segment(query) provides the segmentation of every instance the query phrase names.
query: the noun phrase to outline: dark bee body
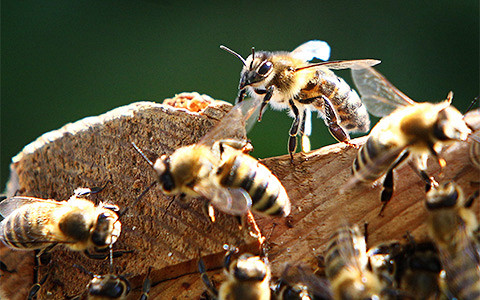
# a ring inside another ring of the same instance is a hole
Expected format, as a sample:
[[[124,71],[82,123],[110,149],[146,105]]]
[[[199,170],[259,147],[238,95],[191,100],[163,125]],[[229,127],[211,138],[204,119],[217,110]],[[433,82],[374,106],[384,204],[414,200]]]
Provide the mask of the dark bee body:
[[[272,216],[287,216],[290,212],[290,204],[288,196],[284,188],[276,177],[262,164],[252,157],[237,150],[234,150],[218,169],[217,173],[220,182],[224,187],[243,188],[250,196],[252,201],[251,206],[252,210]],[[223,153],[222,157],[227,156]]]
[[[363,235],[361,235],[357,226],[351,227],[344,226],[340,228],[333,234],[328,243],[325,259],[326,265],[326,273],[327,277],[330,281],[332,291],[335,299],[379,299],[384,289],[383,283],[380,280],[372,271],[368,269],[368,258],[366,254],[366,243]]]
[[[382,212],[387,202],[391,199],[393,192],[393,169],[411,154],[414,156],[414,162],[424,178],[428,178],[424,171],[426,167],[426,160],[430,154],[438,159],[439,163],[443,164],[438,158],[438,154],[442,147],[458,141],[465,141],[472,132],[463,119],[463,115],[456,109],[450,105],[453,97],[453,93],[449,93],[447,100],[439,103],[416,103],[398,90],[379,73],[372,68],[365,68],[360,70],[352,70],[352,75],[365,103],[372,114],[379,116],[385,116],[372,129],[365,144],[361,147],[353,164],[354,181],[371,182],[375,181],[386,174],[381,199],[383,203]]]
[[[334,74],[331,70],[324,68],[325,69],[316,70],[316,74],[300,92],[295,99],[301,103],[308,103],[314,99],[311,103],[317,111],[325,113],[324,102],[319,94],[327,97],[334,106],[340,120],[339,124],[349,132],[367,132],[370,127],[370,120],[366,109],[357,93],[341,78]]]
[[[231,129],[237,130],[239,126],[245,126],[245,121],[258,105],[251,101],[244,101],[236,106],[208,133],[197,144],[181,147],[169,155],[163,155],[152,164],[163,193],[167,195],[187,195],[193,197],[203,196],[208,199],[213,206],[227,213],[235,215],[245,215],[249,209],[271,216],[286,216],[290,213],[291,207],[288,196],[282,184],[267,168],[252,157],[245,153],[251,145],[245,141],[221,138]]]
[[[266,260],[248,253],[242,254],[238,259],[231,261],[231,255],[236,252],[231,250],[225,255],[224,270],[227,279],[221,285],[218,291],[208,277],[204,263],[201,258],[199,262],[199,270],[201,274],[201,278],[209,294],[213,299],[224,300],[271,300],[270,280],[271,278],[270,268]]]
[[[115,212],[103,205],[95,206],[94,202],[74,196],[67,201],[62,202],[28,197],[12,197],[0,202],[0,212],[7,217],[0,224],[0,239],[8,246],[14,249],[25,250],[44,249],[59,243],[75,251],[79,251],[91,249],[105,249],[116,241],[121,231],[121,225]]]
[[[277,300],[328,300],[333,299],[329,283],[327,279],[316,274],[311,270],[299,265],[295,266],[286,265],[281,277],[276,281],[272,288]]]
[[[459,299],[480,299],[480,246],[476,240],[475,233],[478,228],[478,221],[475,212],[470,208],[472,203],[473,199],[465,199],[461,188],[453,182],[450,182],[430,189],[427,193],[426,205],[429,212],[428,226],[430,235],[433,239],[438,248],[442,264],[445,271],[446,285],[449,293]]]
[[[102,300],[115,299],[122,300],[126,298],[130,291],[130,285],[128,281],[125,277],[117,275],[111,274],[105,275],[94,275],[94,277],[87,286],[87,300]]]
[[[311,64],[307,62],[317,57],[326,61],[329,57],[329,47],[325,42],[313,40],[301,45],[291,52],[255,52],[244,60],[240,55],[222,45],[222,49],[226,50],[240,58],[244,66],[240,77],[238,102],[243,101],[247,92],[254,98],[262,102],[262,109],[269,102],[274,109],[290,109],[290,115],[295,118],[289,133],[288,151],[292,155],[296,148],[296,137],[299,133],[308,140],[311,125],[307,119],[311,110],[316,110],[324,120],[332,135],[339,141],[348,143],[350,139],[349,132],[364,132],[368,131],[370,123],[367,111],[356,92],[350,88],[346,82],[334,74],[330,69],[337,69],[354,68],[374,65],[380,62],[376,60],[361,60],[328,62],[316,64]],[[306,142],[303,150],[307,152],[311,150]]]

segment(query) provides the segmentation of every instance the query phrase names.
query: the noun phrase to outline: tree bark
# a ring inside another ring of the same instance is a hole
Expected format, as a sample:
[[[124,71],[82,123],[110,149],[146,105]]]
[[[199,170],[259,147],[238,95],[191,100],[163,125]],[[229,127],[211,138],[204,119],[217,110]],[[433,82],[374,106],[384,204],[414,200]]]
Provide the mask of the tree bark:
[[[116,109],[98,117],[84,119],[44,135],[29,145],[13,159],[8,193],[60,200],[68,199],[76,187],[96,187],[112,181],[102,193],[91,196],[91,200],[117,204],[120,208],[129,207],[128,213],[121,218],[122,233],[113,250],[134,250],[113,261],[114,273],[126,275],[133,288],[128,299],[138,299],[147,270],[152,267],[150,278],[153,283],[150,293],[151,299],[198,299],[204,290],[197,268],[198,257],[202,256],[216,282],[220,282],[223,277],[221,269],[225,244],[238,246],[241,250],[260,254],[260,246],[257,239],[250,235],[248,228],[240,229],[236,217],[218,213],[216,222],[212,223],[203,210],[204,199],[195,199],[186,204],[175,200],[167,210],[172,198],[164,196],[155,185],[135,206],[131,205],[140,194],[155,178],[152,169],[131,146],[132,140],[151,160],[162,154],[169,154],[179,147],[196,142],[230,109],[229,105],[215,101],[199,113],[149,102],[140,102]],[[256,221],[267,240],[267,252],[274,276],[279,276],[286,264],[300,262],[315,266],[316,256],[323,255],[328,237],[342,223],[362,224],[368,221],[368,245],[374,245],[380,242],[394,239],[401,240],[407,231],[413,234],[417,240],[426,239],[425,223],[427,212],[424,206],[425,185],[406,163],[395,170],[395,192],[383,215],[379,216],[381,186],[356,185],[340,193],[339,191],[351,177],[351,164],[358,150],[344,144],[335,144],[307,153],[296,153],[292,163],[288,155],[260,160],[281,180],[291,199],[292,211],[289,217],[281,219],[255,216]],[[40,278],[48,272],[49,276],[39,293],[39,298],[62,299],[82,294],[91,277],[72,265],[77,264],[96,274],[107,274],[109,269],[109,262],[92,260],[58,245],[52,252],[51,264],[39,268]],[[0,279],[1,291],[7,299],[24,299],[33,281],[33,251],[19,251],[11,250],[2,245],[0,249],[0,258],[14,273],[2,272]],[[469,159],[470,142],[456,143],[441,153],[448,163],[441,173],[436,163],[430,160],[428,173],[441,181],[455,179],[464,189],[467,196],[477,188],[472,182],[479,182],[479,171],[473,167]],[[480,129],[479,110],[470,113],[472,125]],[[367,139],[363,137],[351,141],[359,146]],[[190,101],[196,97],[181,94],[177,97]],[[476,201],[474,208],[478,215],[480,204]],[[203,95],[197,101],[208,99]]]

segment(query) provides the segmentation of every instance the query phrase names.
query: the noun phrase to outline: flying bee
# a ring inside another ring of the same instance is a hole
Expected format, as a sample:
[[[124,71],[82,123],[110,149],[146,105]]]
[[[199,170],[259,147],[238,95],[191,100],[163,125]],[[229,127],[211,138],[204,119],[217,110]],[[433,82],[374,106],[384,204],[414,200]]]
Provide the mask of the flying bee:
[[[369,130],[370,122],[367,111],[356,92],[341,78],[335,75],[331,70],[363,67],[376,65],[381,61],[369,59],[344,61],[334,61],[311,64],[310,61],[316,58],[323,60],[328,60],[330,55],[330,48],[326,42],[313,40],[299,46],[291,52],[273,52],[261,51],[255,52],[252,47],[252,54],[245,59],[234,51],[224,46],[222,48],[239,58],[244,66],[241,72],[237,102],[242,102],[247,93],[258,101],[262,102],[260,111],[259,122],[264,108],[269,102],[274,109],[289,109],[289,113],[294,119],[289,132],[288,151],[292,157],[296,149],[296,136],[301,134],[303,151],[309,152],[310,148],[308,139],[311,129],[310,118],[311,110],[316,110],[324,120],[331,134],[339,141],[349,144],[349,132],[365,132]]]
[[[325,257],[326,269],[325,269],[327,277],[330,281],[334,299],[383,299],[386,287],[379,277],[369,269],[369,261],[367,256],[365,239],[357,225],[351,227],[347,226],[340,227],[331,237],[327,245],[327,249]]]
[[[272,174],[268,168],[246,153],[252,148],[248,142],[223,137],[231,131],[241,128],[245,129],[246,123],[258,106],[254,101],[245,101],[238,104],[210,131],[197,143],[179,148],[170,155],[162,155],[153,163],[133,144],[134,146],[153,168],[155,172],[162,191],[166,195],[185,195],[193,197],[203,196],[208,199],[213,206],[224,212],[235,215],[245,215],[249,209],[271,216],[286,216],[290,213],[291,207],[289,199],[284,187],[276,176]]]
[[[474,199],[479,194],[475,194],[468,199],[464,197],[463,191],[455,182],[448,182],[432,188],[427,192],[426,199],[426,207],[429,212],[428,223],[427,223],[430,235],[434,241],[440,253],[440,259],[445,272],[446,284],[449,293],[450,293],[458,299],[480,299],[480,245],[475,236],[479,226],[476,214],[471,207]]]
[[[210,280],[206,272],[206,267],[201,257],[198,265],[201,278],[209,294],[213,299],[224,300],[271,300],[270,282],[271,274],[269,265],[267,259],[247,253],[242,254],[238,259],[232,261],[232,255],[238,250],[235,248],[229,250],[225,256],[224,265],[224,271],[227,278],[221,285],[218,291]]]
[[[365,144],[361,147],[353,164],[354,179],[350,182],[374,182],[386,174],[383,183],[384,188],[381,194],[382,207],[380,215],[393,195],[394,184],[393,175],[394,168],[407,159],[410,154],[414,157],[414,164],[421,175],[427,182],[431,180],[425,172],[428,155],[433,155],[442,167],[446,162],[439,158],[438,154],[442,147],[458,141],[464,141],[471,135],[471,130],[465,122],[461,113],[451,105],[453,93],[449,93],[445,101],[438,103],[416,103],[396,88],[384,77],[374,69],[369,67],[361,69],[352,69],[352,75],[355,83],[369,112],[376,116],[385,116],[372,129]]]
[[[38,249],[47,250],[58,244],[62,244],[73,251],[84,251],[87,256],[93,256],[88,251],[92,249],[97,251],[106,250],[118,239],[121,231],[121,224],[116,213],[118,206],[101,203],[97,206],[92,202],[79,196],[90,193],[90,189],[77,189],[72,197],[66,201],[59,201],[28,197],[13,196],[0,202],[0,212],[5,218],[0,224],[0,238],[5,245],[16,250],[33,250]]]

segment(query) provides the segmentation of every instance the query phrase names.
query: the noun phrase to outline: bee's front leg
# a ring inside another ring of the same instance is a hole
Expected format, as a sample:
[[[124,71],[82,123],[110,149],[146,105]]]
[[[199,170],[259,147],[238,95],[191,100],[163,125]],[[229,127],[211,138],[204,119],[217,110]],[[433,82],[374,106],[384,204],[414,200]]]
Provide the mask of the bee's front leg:
[[[259,123],[261,121],[263,114],[264,111],[266,106],[272,97],[273,95],[274,90],[274,86],[272,85],[266,90],[264,98],[263,98],[258,119]]]

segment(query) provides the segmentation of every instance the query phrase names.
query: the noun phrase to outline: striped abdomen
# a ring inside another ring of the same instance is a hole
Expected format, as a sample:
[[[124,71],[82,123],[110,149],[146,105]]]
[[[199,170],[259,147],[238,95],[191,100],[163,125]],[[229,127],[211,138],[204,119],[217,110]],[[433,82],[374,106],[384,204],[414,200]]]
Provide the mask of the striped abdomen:
[[[331,71],[327,69],[321,69],[316,72],[316,77],[306,88],[309,86],[313,87],[310,91],[302,89],[301,98],[304,91],[308,99],[315,95],[323,95],[331,101],[340,119],[340,125],[349,132],[367,132],[370,127],[370,122],[368,113],[356,91],[351,88],[343,79],[337,76]],[[311,103],[323,113],[323,100],[320,98]]]
[[[334,280],[345,268],[360,267],[360,262],[359,258],[363,255],[367,255],[365,253],[361,254],[362,250],[354,247],[354,241],[358,239],[360,245],[362,240],[364,241],[363,237],[359,235],[359,232],[352,228],[344,226],[336,230],[330,238],[328,243],[325,257],[326,269],[326,274],[329,279]]]
[[[368,259],[366,253],[366,246],[364,237],[360,233],[357,226],[351,228],[345,226],[338,229],[332,236],[329,241],[325,258],[326,266],[326,274],[331,284],[331,288],[335,299],[349,300],[360,299],[380,299],[384,287],[377,275],[367,269]]]
[[[480,269],[478,259],[478,253],[475,253],[476,250],[473,243],[469,245],[473,247],[467,251],[457,251],[454,253],[446,253],[442,251],[443,255],[441,255],[442,261],[446,274],[446,280],[449,292],[453,293],[456,298],[468,300],[480,299]]]
[[[252,202],[251,209],[264,214],[275,216],[287,216],[290,212],[291,207],[289,199],[285,189],[279,180],[262,164],[248,155],[241,153],[229,157],[219,169],[220,182],[224,187],[242,188],[250,195]]]
[[[53,244],[52,243],[49,230],[51,213],[55,205],[43,204],[44,205],[30,204],[22,207],[16,210],[5,219],[2,222],[1,230],[0,234],[3,242],[9,247],[21,250],[29,250],[45,248]]]
[[[371,134],[363,146],[359,150],[357,156],[354,161],[352,168],[354,176],[359,180],[365,182],[372,182],[378,179],[390,169],[394,166],[396,162],[400,159],[404,150],[403,148],[396,149],[391,145],[386,145],[378,140],[377,136]]]

